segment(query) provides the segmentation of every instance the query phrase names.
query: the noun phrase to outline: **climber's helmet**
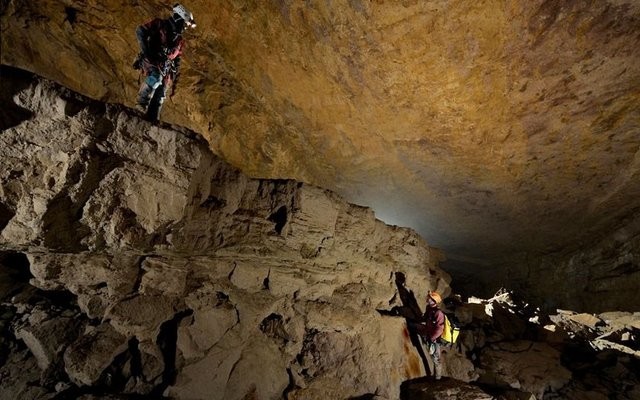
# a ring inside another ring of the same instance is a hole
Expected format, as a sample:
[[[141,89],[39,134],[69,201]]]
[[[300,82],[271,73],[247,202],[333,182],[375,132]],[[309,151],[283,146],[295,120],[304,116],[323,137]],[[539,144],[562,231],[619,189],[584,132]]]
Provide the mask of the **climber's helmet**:
[[[184,22],[185,26],[188,27],[195,28],[196,26],[195,21],[191,12],[186,9],[183,5],[179,4],[175,4],[173,7],[173,17],[174,21],[179,22],[180,20]]]
[[[442,302],[442,299],[439,293],[438,293],[434,291],[428,293],[428,298],[432,299],[436,304],[438,304]]]

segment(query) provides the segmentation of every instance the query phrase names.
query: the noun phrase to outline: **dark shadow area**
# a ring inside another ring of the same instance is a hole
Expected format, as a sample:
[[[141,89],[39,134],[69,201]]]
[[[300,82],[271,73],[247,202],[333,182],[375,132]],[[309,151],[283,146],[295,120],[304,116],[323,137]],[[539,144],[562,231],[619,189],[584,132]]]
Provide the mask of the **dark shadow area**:
[[[27,304],[34,305],[38,303],[43,303],[63,309],[72,309],[78,312],[77,301],[77,296],[68,290],[43,290],[30,285],[30,280],[34,277],[30,270],[30,263],[26,254],[20,252],[10,251],[5,252],[0,252],[0,283],[7,283],[11,285],[9,291],[3,294],[2,290],[0,290],[0,301],[16,296],[20,296],[20,300]]]
[[[30,86],[35,80],[34,75],[26,71],[4,65],[0,65],[0,104],[3,104],[0,108],[0,132],[18,125],[24,121],[29,120],[34,115],[31,111],[17,105],[13,99],[15,95]]]
[[[424,352],[418,333],[415,328],[416,323],[421,321],[423,313],[419,305],[413,292],[406,287],[406,277],[404,273],[400,272],[395,272],[395,282],[402,305],[394,307],[390,310],[377,310],[381,315],[405,317],[407,329],[405,333],[412,344],[417,350],[418,354],[422,361],[426,373],[430,376],[430,369],[426,354]]]
[[[400,307],[394,307],[393,311],[399,315],[404,317],[409,321],[413,322],[421,319],[423,313],[419,305],[413,292],[405,287],[406,278],[403,272],[395,272],[395,281],[401,301],[403,305]]]
[[[205,208],[211,210],[218,210],[226,206],[226,200],[218,198],[218,197],[211,195],[199,205],[201,206],[199,207]]]
[[[290,339],[288,334],[285,329],[284,324],[283,317],[278,314],[273,313],[263,319],[258,328],[267,336],[277,340],[280,344],[284,346],[288,343]]]
[[[86,108],[86,104],[79,96],[75,95],[68,96],[63,96],[65,103],[64,112],[67,117],[73,117],[77,115],[81,111]]]
[[[278,235],[282,234],[282,230],[285,225],[287,221],[287,210],[286,206],[281,206],[278,210],[271,214],[268,218],[268,220],[275,223],[275,230]]]
[[[289,383],[288,385],[283,392],[283,399],[288,399],[289,397],[289,393],[299,388],[299,386],[295,384],[295,379],[291,370],[291,368],[287,368],[287,372],[289,379]]]
[[[26,255],[19,252],[13,252],[0,252],[0,302],[8,299],[23,290],[33,276],[30,271],[30,264]]]
[[[130,370],[131,376],[135,377],[139,377],[143,375],[142,358],[141,353],[139,349],[139,341],[135,336],[129,340],[128,346],[128,350],[131,356],[130,363]]]
[[[151,393],[151,398],[161,398],[166,388],[174,383],[177,375],[176,364],[176,359],[178,332],[178,326],[183,319],[193,314],[193,310],[187,309],[176,314],[174,318],[162,324],[160,328],[160,332],[158,336],[157,343],[161,350],[163,356],[165,368],[162,375],[162,383],[153,389]]]
[[[30,264],[25,254],[17,252],[0,252],[0,368],[5,364],[12,350],[11,343],[16,343],[16,339],[13,332],[12,322],[16,314],[16,308],[6,301],[24,290],[32,276],[29,269]],[[2,379],[0,378],[0,386]]]
[[[448,272],[452,278],[452,287],[453,291],[465,299],[471,297],[489,298],[493,296],[499,288],[505,285],[500,275],[491,270],[490,266],[452,259],[448,259],[441,263],[441,268]],[[479,274],[492,276],[491,280],[487,278],[480,279]],[[487,285],[487,281],[492,282]]]
[[[66,6],[64,9],[65,15],[65,19],[62,21],[68,21],[70,25],[72,25],[76,23],[78,16],[78,11],[75,7]]]
[[[269,271],[269,274],[264,278],[263,283],[263,287],[262,285],[263,290],[270,290],[270,272],[272,271]]]
[[[14,210],[13,210],[3,203],[0,203],[0,232],[4,229],[9,222],[15,215],[15,214]]]

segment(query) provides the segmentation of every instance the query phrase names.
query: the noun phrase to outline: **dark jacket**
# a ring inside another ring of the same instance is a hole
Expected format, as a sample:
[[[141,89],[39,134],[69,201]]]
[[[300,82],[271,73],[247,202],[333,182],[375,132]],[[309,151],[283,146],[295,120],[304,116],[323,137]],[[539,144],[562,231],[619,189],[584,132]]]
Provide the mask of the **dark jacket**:
[[[439,308],[435,307],[427,307],[427,308],[422,318],[422,327],[418,333],[429,341],[434,342],[442,335],[444,328],[444,314]]]
[[[161,68],[167,60],[172,60],[172,69],[176,75],[180,65],[180,58],[182,54],[185,43],[180,33],[175,30],[170,19],[165,20],[157,18],[137,27],[136,34],[145,61]]]

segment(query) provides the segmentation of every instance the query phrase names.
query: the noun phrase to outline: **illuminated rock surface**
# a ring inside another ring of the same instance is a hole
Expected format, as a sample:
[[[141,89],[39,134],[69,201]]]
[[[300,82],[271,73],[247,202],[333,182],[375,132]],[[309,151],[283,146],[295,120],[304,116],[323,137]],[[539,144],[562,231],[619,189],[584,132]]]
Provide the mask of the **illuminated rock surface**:
[[[0,76],[0,297],[10,302],[0,308],[0,398],[52,398],[56,392],[79,398],[101,398],[100,387],[121,395],[240,398],[253,396],[271,398],[398,397],[401,382],[425,373],[401,318],[384,312],[404,302],[392,272],[402,272],[421,303],[428,287],[448,292],[449,278],[437,265],[444,256],[411,231],[384,225],[368,208],[351,205],[340,198],[372,207],[384,221],[411,227],[457,262],[450,271],[466,291],[491,293],[499,286],[514,287],[551,312],[557,307],[589,312],[638,311],[640,276],[639,153],[640,7],[632,1],[560,2],[536,1],[519,3],[443,1],[226,2],[213,8],[205,0],[189,2],[200,27],[189,34],[182,80],[174,104],[168,100],[164,120],[184,126],[151,126],[114,102],[132,106],[138,80],[130,65],[137,51],[133,33],[136,24],[169,11],[161,1],[141,1],[135,6],[83,0],[68,2],[14,0],[0,2],[1,63],[30,70],[107,104],[88,102],[75,94],[3,67]],[[474,304],[459,309],[468,319],[461,352],[446,353],[445,376],[486,386],[407,384],[416,396],[482,396],[479,390],[500,391],[505,398],[638,398],[638,313],[569,314],[554,318],[555,333],[540,332],[512,308],[494,300],[491,317]],[[579,379],[566,382],[566,369]],[[525,361],[511,353],[532,353]]]
[[[328,190],[292,181],[250,179],[215,156],[197,134],[168,126],[152,126],[121,107],[88,101],[51,83],[13,72],[9,93],[3,94],[28,116],[0,133],[0,201],[8,212],[0,232],[4,281],[15,282],[11,271],[30,268],[32,285],[47,292],[28,292],[13,300],[9,311],[20,316],[19,322],[10,324],[11,332],[30,350],[43,372],[39,383],[50,390],[59,380],[64,383],[63,369],[77,389],[107,386],[123,393],[205,399],[280,398],[285,391],[298,398],[319,399],[375,393],[390,399],[397,398],[401,382],[423,374],[407,344],[404,319],[384,316],[378,311],[401,305],[394,273],[403,273],[422,302],[428,289],[448,294],[450,277],[437,265],[443,254],[429,246],[412,230],[384,225],[370,209],[350,204]],[[37,299],[49,292],[65,293],[64,306]],[[19,288],[9,283],[2,296],[8,298]],[[18,384],[12,393],[18,397],[29,394]],[[64,315],[56,307],[69,309]]]
[[[207,0],[192,0],[186,3],[193,11],[199,27],[189,33],[182,80],[175,102],[167,104],[165,118],[204,134],[214,152],[252,177],[295,179],[337,191],[351,201],[373,207],[379,217],[388,222],[413,227],[431,243],[446,250],[449,258],[490,260],[515,252],[529,252],[529,256],[581,246],[619,226],[620,220],[637,210],[640,195],[639,160],[640,6],[631,0],[605,0],[592,2],[413,1],[223,1],[212,6]],[[71,2],[15,0],[2,3],[2,63],[34,71],[93,98],[132,105],[137,88],[137,74],[130,66],[137,51],[134,31],[137,24],[169,12],[164,1],[146,0],[132,5],[119,2],[78,0]]]

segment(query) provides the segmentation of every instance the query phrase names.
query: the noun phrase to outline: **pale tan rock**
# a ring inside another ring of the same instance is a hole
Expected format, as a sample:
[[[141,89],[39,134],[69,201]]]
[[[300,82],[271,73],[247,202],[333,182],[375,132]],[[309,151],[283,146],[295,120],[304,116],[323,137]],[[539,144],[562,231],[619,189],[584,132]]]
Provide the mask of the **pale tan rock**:
[[[74,318],[55,316],[48,316],[42,321],[35,321],[32,317],[28,323],[15,329],[16,338],[22,340],[37,360],[38,366],[41,370],[46,370],[53,363],[57,361],[58,357],[71,342],[75,340],[78,335],[79,325],[78,321]]]
[[[86,316],[92,319],[99,318],[103,317],[108,307],[109,303],[108,296],[107,296],[100,292],[96,293],[88,294],[79,294],[77,298],[79,307]]]
[[[187,261],[182,259],[145,258],[141,265],[143,271],[139,289],[140,293],[152,295],[159,294],[170,297],[182,297],[185,293],[186,289],[188,269],[186,265]]]
[[[99,379],[103,371],[113,362],[114,358],[126,350],[128,345],[126,337],[120,334],[108,324],[104,324],[91,331],[82,336],[66,350],[64,355],[65,369],[73,383],[79,386],[90,386],[95,384]]]
[[[311,288],[304,276],[308,276],[304,271],[293,268],[274,268],[269,270],[269,291],[276,296],[290,297],[303,294],[303,297],[308,298],[329,294],[330,289],[329,287],[326,291],[318,290],[322,283],[315,283]],[[315,291],[316,295],[310,296],[311,291]]]
[[[270,399],[275,399],[281,397],[289,383],[289,378],[286,368],[287,361],[283,357],[278,347],[260,337],[256,337],[255,340],[250,340],[245,346],[243,353],[228,376],[223,398],[240,400],[252,395]]]
[[[625,353],[630,354],[636,357],[640,357],[640,350],[637,349],[637,344],[640,337],[640,330],[635,330],[633,331],[625,329],[614,331],[612,331],[599,336],[593,340],[591,342],[594,348],[601,350],[606,349],[613,349]]]
[[[106,286],[108,296],[113,297],[122,296],[130,293],[133,289],[139,269],[137,265],[139,257],[134,254],[94,254],[90,253],[68,254],[34,252],[28,254],[31,271],[34,276],[32,284],[43,289],[50,290],[65,288],[76,294],[97,293],[97,286]]]
[[[118,106],[80,103],[53,109],[56,87],[36,84],[17,94],[34,113],[33,118],[3,131],[0,140],[20,142],[24,137],[60,148],[60,155],[12,149],[6,165],[23,165],[35,171],[60,159],[66,163],[55,168],[66,180],[50,186],[26,176],[18,188],[6,175],[0,179],[0,203],[32,205],[34,193],[45,191],[40,205],[16,220],[34,234],[26,239],[2,236],[3,246],[26,248],[35,285],[45,290],[66,290],[78,295],[78,304],[87,316],[102,319],[107,325],[85,335],[65,352],[65,368],[77,385],[95,385],[103,370],[136,339],[139,343],[143,377],[126,382],[129,393],[145,394],[160,378],[160,369],[175,367],[166,364],[154,344],[177,331],[176,380],[166,393],[177,398],[246,398],[280,398],[292,379],[324,400],[330,387],[339,398],[374,392],[387,399],[398,399],[401,382],[425,374],[415,348],[410,343],[403,318],[382,316],[380,312],[402,304],[395,273],[405,274],[407,285],[423,308],[428,289],[448,295],[450,278],[438,265],[443,253],[429,247],[414,231],[383,224],[370,209],[350,204],[329,191],[293,181],[253,180],[218,159],[197,136],[182,129],[151,125],[132,116]],[[35,134],[45,130],[46,139]]]
[[[160,348],[154,343],[149,341],[139,342],[138,348],[140,352],[142,373],[146,382],[153,382],[161,376],[165,368],[164,357]]]
[[[265,280],[267,280],[269,276],[269,270],[268,266],[263,266],[254,262],[246,263],[241,261],[236,263],[230,277],[230,283],[241,289],[243,289],[249,292],[258,292],[265,287]]]
[[[167,388],[164,394],[166,396],[178,398],[207,399],[216,400],[221,399],[225,399],[225,391],[227,386],[227,382],[234,366],[242,356],[242,342],[235,331],[230,334],[225,336],[225,342],[215,351],[211,351],[202,359],[192,364],[185,366],[177,376],[175,384]],[[259,372],[269,375],[276,369],[266,369],[262,368]],[[250,378],[248,382],[253,382]],[[228,388],[232,391],[234,388]]]
[[[594,315],[590,314],[580,313],[582,314],[570,315],[568,318],[578,323],[586,326],[592,329],[596,329],[597,324],[602,322],[601,319]]]
[[[128,337],[135,336],[141,339],[155,340],[159,333],[161,324],[171,319],[179,311],[177,300],[166,297],[155,295],[137,295],[130,298],[126,298],[116,303],[107,310],[105,316],[110,322],[113,327],[121,334]]]
[[[424,374],[423,366],[417,355],[417,351],[410,343],[402,321],[382,319],[381,321],[371,321],[360,328],[372,333],[368,335],[353,335],[350,330],[334,332],[320,331],[316,333],[308,333],[302,353],[304,357],[301,366],[304,370],[305,388],[291,392],[294,398],[308,398],[317,399],[334,397],[340,393],[353,397],[368,393],[376,393],[382,398],[389,399],[398,398],[401,382]],[[379,368],[368,368],[373,365],[379,366]],[[386,343],[385,347],[380,345]]]
[[[445,241],[465,255],[496,254],[501,249],[538,250],[590,236],[594,230],[614,223],[607,210],[625,214],[636,207],[638,162],[636,158],[637,138],[631,127],[637,114],[635,84],[640,73],[635,42],[639,9],[634,1],[536,3],[523,1],[506,8],[496,2],[391,2],[339,1],[310,5],[304,2],[260,3],[239,9],[235,3],[221,3],[213,14],[207,1],[194,0],[189,4],[200,26],[186,35],[189,44],[176,101],[166,103],[163,117],[206,134],[214,151],[251,175],[272,178],[291,177],[333,189],[362,204],[373,204],[389,221],[414,226],[430,238]],[[134,104],[138,74],[129,67],[137,52],[133,34],[137,25],[155,16],[167,16],[169,10],[149,1],[133,9],[108,0],[99,10],[86,3],[75,3],[65,12],[54,3],[8,3],[3,14],[2,64],[19,66],[52,78],[91,97],[130,105]],[[71,101],[45,95],[41,101],[20,101],[28,108],[47,106],[54,122],[81,110]],[[149,213],[142,222],[150,228],[155,221]],[[21,232],[28,241],[29,230],[11,221]]]
[[[212,290],[208,291],[201,289],[189,295],[185,301],[188,307],[193,310],[193,314],[189,319],[187,324],[182,324],[178,330],[178,348],[187,360],[204,356],[209,349],[213,346],[230,330],[239,323],[239,317],[238,310],[230,303],[225,299],[215,295]]]
[[[628,312],[606,312],[598,315],[603,321],[613,329],[617,329],[627,327],[634,327],[640,330],[640,312],[636,312],[632,313]]]

